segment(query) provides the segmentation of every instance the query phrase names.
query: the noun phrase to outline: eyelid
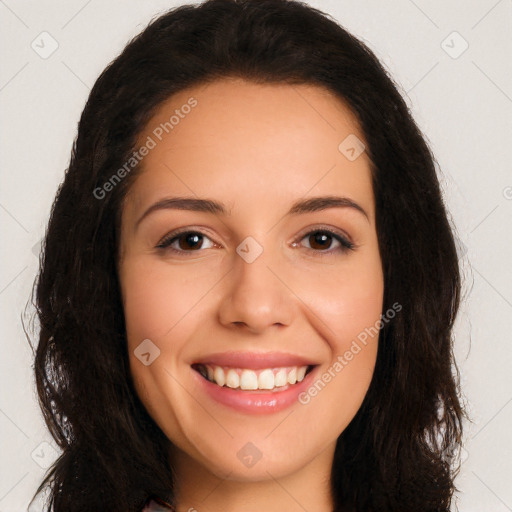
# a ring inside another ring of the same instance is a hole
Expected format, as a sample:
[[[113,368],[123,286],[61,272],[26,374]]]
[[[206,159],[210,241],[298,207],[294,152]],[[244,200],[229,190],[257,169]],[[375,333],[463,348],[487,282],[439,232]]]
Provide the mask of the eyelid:
[[[317,225],[309,226],[303,230],[301,232],[297,237],[299,241],[303,238],[308,234],[316,232],[327,232],[336,235],[344,240],[350,244],[354,247],[358,247],[357,246],[349,235],[344,231],[340,229],[333,226],[322,224]]]
[[[214,244],[219,245],[218,243],[214,241],[212,237],[208,234],[206,228],[198,226],[188,226],[181,228],[179,228],[163,236],[159,241],[155,247],[164,250],[170,249],[171,250],[173,249],[168,246],[163,248],[163,244],[172,242],[176,238],[183,234],[188,233],[196,233],[211,239]],[[193,251],[174,251],[182,253],[186,252],[195,252]]]

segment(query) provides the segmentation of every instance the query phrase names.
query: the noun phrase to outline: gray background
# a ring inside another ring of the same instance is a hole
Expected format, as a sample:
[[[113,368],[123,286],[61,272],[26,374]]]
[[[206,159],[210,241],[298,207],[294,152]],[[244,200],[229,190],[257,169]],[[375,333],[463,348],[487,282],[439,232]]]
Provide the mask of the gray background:
[[[473,423],[467,425],[462,470],[457,480],[460,511],[512,512],[512,442],[509,435],[512,422],[512,356],[510,326],[512,315],[511,229],[512,211],[512,166],[508,152],[512,141],[512,38],[512,0],[451,1],[397,0],[390,2],[343,0],[310,0],[310,4],[329,13],[372,48],[397,81],[439,162],[443,191],[459,234],[461,262],[465,279],[463,305],[456,328],[456,353]],[[0,425],[0,512],[26,511],[29,500],[58,451],[44,425],[35,394],[32,373],[32,355],[20,322],[37,271],[39,246],[54,195],[66,168],[78,121],[90,89],[102,70],[155,15],[183,2],[169,1],[86,0],[29,2],[0,0],[0,34],[3,63],[0,72],[1,143],[0,154],[0,222],[1,232],[0,303],[1,310]],[[23,316],[28,320],[32,309]]]

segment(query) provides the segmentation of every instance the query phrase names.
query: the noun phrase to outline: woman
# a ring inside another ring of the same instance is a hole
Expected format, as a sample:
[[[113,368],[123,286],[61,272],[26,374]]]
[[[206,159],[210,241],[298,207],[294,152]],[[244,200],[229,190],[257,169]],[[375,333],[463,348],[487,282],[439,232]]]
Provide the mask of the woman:
[[[156,19],[108,66],[95,84],[81,118],[71,162],[52,209],[37,286],[37,305],[41,329],[35,368],[39,396],[47,424],[63,452],[39,489],[50,483],[52,510],[184,510],[449,511],[454,487],[453,449],[460,443],[462,410],[453,373],[451,331],[459,307],[460,279],[455,245],[436,176],[433,156],[392,81],[371,51],[323,13],[293,0],[209,0],[199,5],[179,7]]]

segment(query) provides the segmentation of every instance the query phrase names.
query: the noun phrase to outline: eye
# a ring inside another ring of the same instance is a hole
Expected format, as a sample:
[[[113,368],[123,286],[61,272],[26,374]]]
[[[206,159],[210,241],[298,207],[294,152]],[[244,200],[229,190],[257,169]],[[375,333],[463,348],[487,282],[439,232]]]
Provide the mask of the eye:
[[[213,243],[204,247],[204,240],[211,240],[204,234],[198,231],[190,231],[174,232],[165,236],[158,244],[156,247],[162,249],[171,250],[178,253],[182,253],[198,251],[198,250],[212,247]]]
[[[307,240],[307,244],[306,249],[320,254],[343,253],[354,249],[356,246],[344,236],[329,229],[316,229],[308,232],[298,240]],[[169,250],[180,254],[195,252],[205,249],[211,248],[215,245],[208,236],[199,231],[187,230],[177,232],[173,232],[167,235],[157,244],[156,248],[164,250]],[[296,247],[298,245],[295,241],[292,245]],[[205,246],[204,240],[210,241]],[[333,250],[332,246],[334,242],[335,246]]]
[[[329,229],[316,229],[306,233],[301,239],[302,240],[306,239],[309,245],[308,249],[321,253],[346,252],[355,248],[355,244],[350,241],[344,236]],[[338,245],[333,249],[331,249],[333,242]]]

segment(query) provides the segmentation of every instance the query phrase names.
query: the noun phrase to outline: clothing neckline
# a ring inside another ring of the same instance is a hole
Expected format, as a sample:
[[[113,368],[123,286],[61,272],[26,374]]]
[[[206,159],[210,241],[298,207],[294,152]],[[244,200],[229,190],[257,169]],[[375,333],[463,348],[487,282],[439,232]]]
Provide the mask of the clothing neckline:
[[[171,512],[175,512],[175,509],[168,503],[162,499],[156,496],[150,496],[147,500],[142,511],[143,512],[163,512],[167,511]]]

